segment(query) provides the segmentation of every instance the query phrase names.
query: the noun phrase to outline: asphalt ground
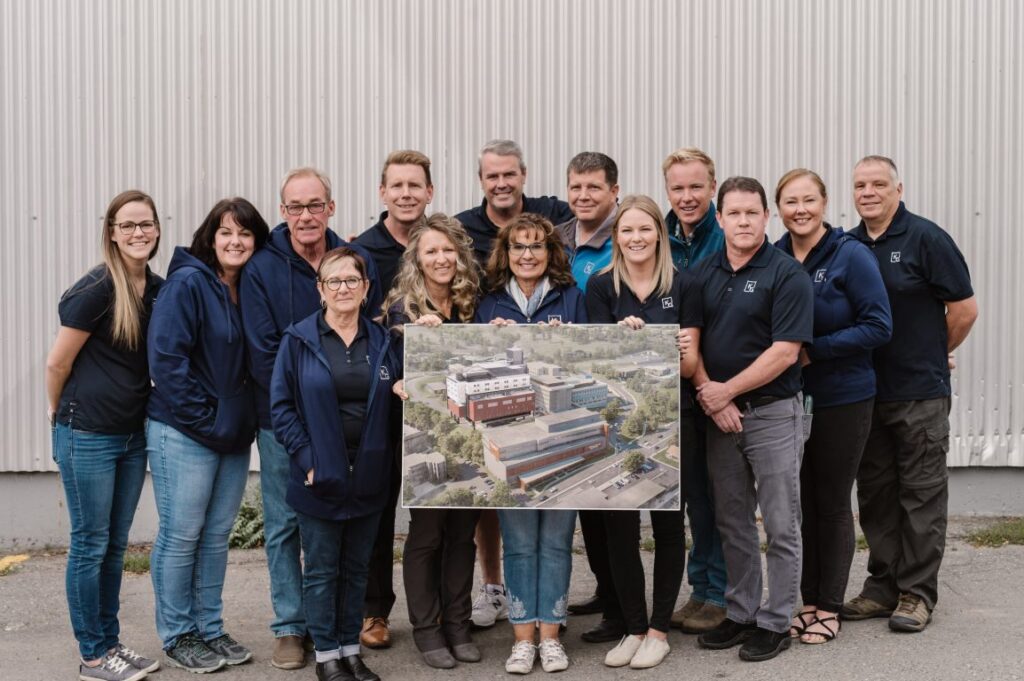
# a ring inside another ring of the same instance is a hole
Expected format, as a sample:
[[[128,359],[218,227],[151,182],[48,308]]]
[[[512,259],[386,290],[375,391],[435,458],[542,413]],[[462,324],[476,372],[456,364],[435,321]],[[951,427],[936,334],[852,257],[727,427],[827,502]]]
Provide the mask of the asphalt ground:
[[[602,657],[614,644],[586,644],[578,635],[598,621],[598,615],[571,618],[564,639],[572,666],[557,677],[562,680],[637,679],[716,679],[899,680],[1024,679],[1024,631],[1020,619],[1024,610],[1024,545],[976,549],[962,538],[983,520],[951,520],[946,557],[940,577],[940,600],[930,627],[920,634],[893,634],[882,619],[846,623],[837,641],[818,646],[796,644],[773,660],[754,664],[738,660],[737,650],[711,651],[699,648],[694,637],[673,631],[668,638],[673,650],[660,666],[647,671],[605,668]],[[69,624],[64,595],[64,554],[35,554],[0,579],[0,681],[36,681],[77,678],[77,649]],[[274,641],[267,627],[271,614],[266,565],[262,550],[232,550],[224,595],[226,630],[255,653],[251,663],[217,672],[212,681],[315,679],[312,663],[302,670],[287,672],[269,666]],[[395,566],[398,599],[391,618],[395,644],[390,650],[365,652],[366,663],[385,680],[511,679],[502,666],[512,643],[511,628],[505,621],[474,636],[484,655],[483,661],[443,672],[424,667],[413,644],[401,584],[401,564]],[[149,575],[126,575],[123,585],[121,619],[123,641],[145,655],[163,658],[154,629],[153,596]],[[594,584],[581,551],[576,550],[570,600],[579,600],[592,592]],[[848,595],[855,595],[865,573],[866,551],[856,552]],[[165,665],[149,677],[158,681],[183,681],[196,677]],[[649,569],[654,554],[642,553]],[[538,663],[532,676],[545,676]],[[685,583],[679,603],[687,598]]]

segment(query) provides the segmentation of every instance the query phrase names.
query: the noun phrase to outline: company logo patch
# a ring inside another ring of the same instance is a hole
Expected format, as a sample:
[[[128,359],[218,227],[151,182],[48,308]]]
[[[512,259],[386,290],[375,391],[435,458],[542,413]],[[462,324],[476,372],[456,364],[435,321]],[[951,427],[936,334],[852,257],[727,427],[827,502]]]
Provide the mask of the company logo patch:
[[[563,320],[562,319],[561,315],[548,315],[548,321],[549,323],[553,321],[561,322]]]
[[[890,253],[890,263],[900,263],[901,259],[901,251],[895,251]]]
[[[674,299],[671,297],[661,298],[662,309],[674,309]]]
[[[748,280],[745,284],[744,289],[743,289],[745,293],[753,293],[755,290],[757,282],[756,280]]]
[[[381,365],[379,375],[380,380],[385,381],[391,380],[390,374],[386,366]]]
[[[593,272],[595,264],[596,263],[590,262],[589,262],[585,265],[584,270],[583,270],[585,274],[589,274]]]
[[[825,281],[826,269],[820,269],[815,272],[814,283],[820,283]]]

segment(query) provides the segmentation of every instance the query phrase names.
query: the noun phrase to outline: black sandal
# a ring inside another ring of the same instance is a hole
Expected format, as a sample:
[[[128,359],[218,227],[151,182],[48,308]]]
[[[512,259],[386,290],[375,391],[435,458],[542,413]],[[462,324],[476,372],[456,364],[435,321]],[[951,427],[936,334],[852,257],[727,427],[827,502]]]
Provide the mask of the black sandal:
[[[836,614],[825,618],[818,618],[816,615],[812,622],[805,627],[801,635],[801,643],[812,645],[823,644],[834,640],[838,635],[841,630],[841,622]],[[807,631],[813,624],[820,624],[825,631]],[[818,636],[824,639],[811,641],[802,639],[803,635],[814,636]],[[827,622],[836,622],[834,630]]]
[[[811,626],[817,619],[816,611],[802,611],[795,616],[795,619],[799,620],[801,624],[800,626],[791,624],[789,631],[790,638],[798,638],[803,635],[807,627]],[[806,617],[811,617],[810,621],[805,620]]]

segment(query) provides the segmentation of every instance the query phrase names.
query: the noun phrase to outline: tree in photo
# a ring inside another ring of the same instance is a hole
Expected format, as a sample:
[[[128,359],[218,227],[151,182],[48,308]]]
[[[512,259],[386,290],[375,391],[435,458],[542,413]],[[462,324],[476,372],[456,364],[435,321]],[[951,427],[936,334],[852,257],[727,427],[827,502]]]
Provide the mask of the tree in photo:
[[[641,452],[635,451],[627,453],[623,460],[622,467],[623,470],[631,474],[638,472],[646,462],[646,457]]]

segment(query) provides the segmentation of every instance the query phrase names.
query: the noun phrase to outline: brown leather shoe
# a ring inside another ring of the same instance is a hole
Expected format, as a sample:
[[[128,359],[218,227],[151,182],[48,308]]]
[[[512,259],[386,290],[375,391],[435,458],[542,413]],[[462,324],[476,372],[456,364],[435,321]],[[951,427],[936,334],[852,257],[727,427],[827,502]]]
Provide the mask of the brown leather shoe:
[[[294,635],[286,635],[276,639],[273,655],[271,661],[272,666],[281,669],[290,670],[299,669],[305,666],[306,662],[305,657],[305,650],[303,644],[303,637]]]
[[[672,613],[670,621],[671,627],[680,628],[684,620],[693,615],[703,606],[703,602],[697,601],[691,597],[684,605]]]
[[[368,617],[363,619],[363,627],[360,636],[360,641],[363,646],[373,649],[389,648],[391,645],[391,637],[388,619],[380,617]]]
[[[680,627],[684,633],[693,634],[701,634],[712,630],[725,620],[726,616],[726,608],[715,605],[711,603],[705,602],[698,611],[689,617],[683,620]]]

